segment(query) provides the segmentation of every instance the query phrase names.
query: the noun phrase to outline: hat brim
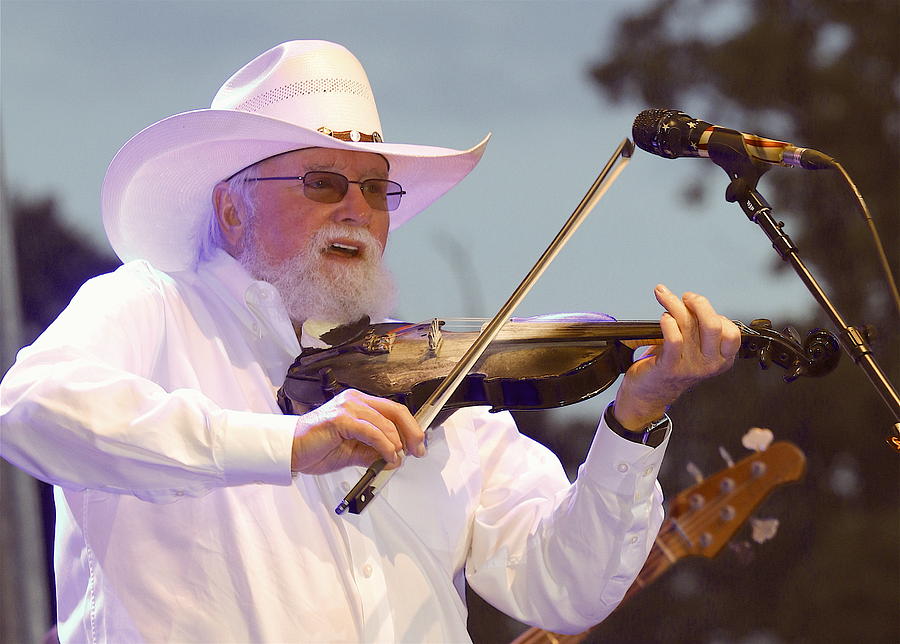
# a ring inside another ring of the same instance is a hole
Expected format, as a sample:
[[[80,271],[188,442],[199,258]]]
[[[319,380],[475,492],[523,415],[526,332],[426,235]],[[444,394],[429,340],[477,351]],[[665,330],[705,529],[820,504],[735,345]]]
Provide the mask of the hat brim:
[[[344,141],[289,123],[261,115],[230,110],[205,109],[177,114],[147,127],[127,141],[111,162],[103,183],[101,201],[103,224],[113,249],[122,260],[145,259],[162,271],[177,271],[192,267],[196,261],[199,242],[205,231],[211,209],[211,191],[218,182],[259,161],[289,151],[309,147],[323,147],[383,154],[389,161],[391,178],[401,184],[407,192],[397,210],[390,213],[390,229],[394,229],[420,212],[464,178],[480,160],[491,134],[468,150],[395,143],[359,143]]]

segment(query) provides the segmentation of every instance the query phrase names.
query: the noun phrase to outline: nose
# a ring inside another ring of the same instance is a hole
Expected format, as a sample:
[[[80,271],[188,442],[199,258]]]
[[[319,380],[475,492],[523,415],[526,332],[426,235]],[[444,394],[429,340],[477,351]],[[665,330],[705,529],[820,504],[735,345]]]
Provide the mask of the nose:
[[[371,208],[364,198],[361,190],[359,184],[351,183],[348,187],[347,193],[341,201],[334,213],[335,222],[351,225],[362,226],[367,226],[371,220],[372,216]]]

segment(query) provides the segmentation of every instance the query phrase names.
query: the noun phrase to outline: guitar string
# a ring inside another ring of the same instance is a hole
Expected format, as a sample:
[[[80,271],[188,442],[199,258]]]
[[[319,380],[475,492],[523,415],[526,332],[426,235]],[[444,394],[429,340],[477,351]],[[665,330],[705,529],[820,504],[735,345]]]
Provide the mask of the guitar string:
[[[515,640],[515,644],[574,644],[583,640],[596,625],[578,634],[572,635],[558,634],[544,629],[530,630],[521,635],[522,639]],[[694,545],[689,538],[687,546],[679,541],[685,539],[684,529],[691,530],[691,521],[685,519],[683,528],[679,528],[675,517],[670,516],[657,535],[656,540],[661,536],[673,535],[673,548],[684,552],[678,558],[691,554],[689,547]],[[646,575],[654,579],[668,568],[669,564],[664,557],[657,555],[654,559],[652,549],[646,562],[638,576]],[[720,512],[715,501],[710,501],[696,510],[694,514],[705,515],[702,523],[706,523]],[[730,496],[742,491],[753,481],[746,481],[732,490]]]

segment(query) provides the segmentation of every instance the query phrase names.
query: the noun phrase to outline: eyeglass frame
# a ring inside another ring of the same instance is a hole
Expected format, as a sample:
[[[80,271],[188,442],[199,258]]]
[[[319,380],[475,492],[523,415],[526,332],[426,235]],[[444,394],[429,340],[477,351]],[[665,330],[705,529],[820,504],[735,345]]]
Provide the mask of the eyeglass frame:
[[[269,181],[272,180],[290,180],[295,181],[299,180],[304,186],[304,196],[317,203],[340,203],[346,196],[349,191],[349,184],[356,184],[360,186],[360,189],[367,204],[383,212],[392,212],[399,209],[401,197],[407,193],[398,182],[387,179],[373,178],[367,179],[360,181],[351,180],[344,175],[336,172],[321,170],[311,170],[299,176],[257,177],[244,179],[244,182]],[[338,201],[331,202],[324,202],[316,200],[306,194],[306,177],[312,173],[332,175],[340,177],[347,183],[347,189]],[[370,182],[385,182],[397,187],[398,191],[384,193],[386,198],[385,205],[387,205],[387,197],[393,195],[399,195],[397,204],[395,208],[391,209],[386,208],[382,210],[369,201],[363,188],[364,185]]]

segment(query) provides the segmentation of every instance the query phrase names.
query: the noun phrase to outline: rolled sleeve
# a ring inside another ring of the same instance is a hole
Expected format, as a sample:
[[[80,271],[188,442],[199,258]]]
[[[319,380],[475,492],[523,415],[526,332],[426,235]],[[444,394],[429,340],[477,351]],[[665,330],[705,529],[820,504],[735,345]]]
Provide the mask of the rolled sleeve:
[[[574,484],[561,486],[555,473],[559,461],[547,462],[543,457],[544,449],[522,438],[491,453],[498,462],[486,468],[491,474],[481,501],[493,498],[490,489],[506,490],[501,502],[482,507],[476,515],[476,530],[466,573],[473,588],[497,607],[527,623],[562,633],[577,633],[603,620],[619,603],[643,565],[662,520],[662,491],[655,480],[669,439],[655,449],[620,438],[601,422],[587,457]]]

